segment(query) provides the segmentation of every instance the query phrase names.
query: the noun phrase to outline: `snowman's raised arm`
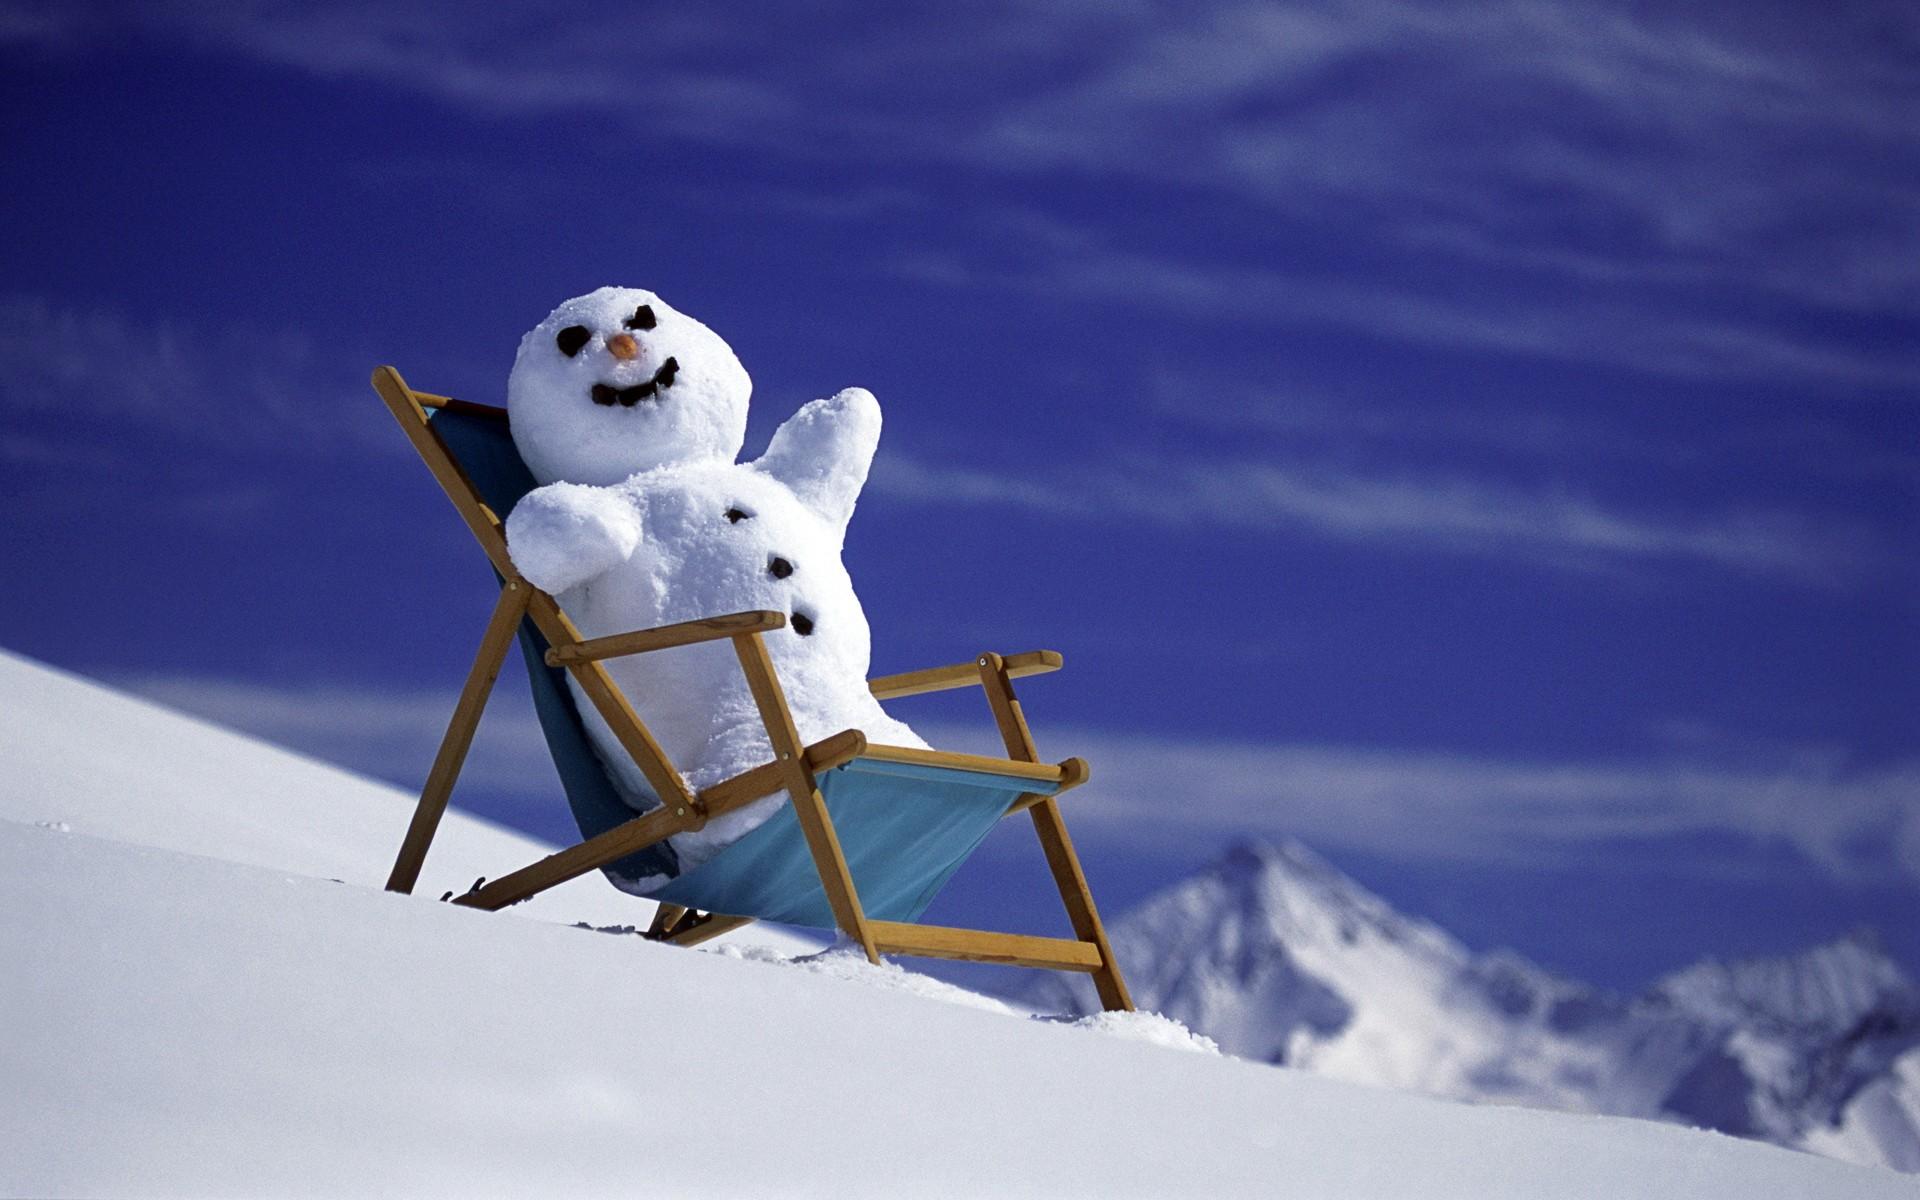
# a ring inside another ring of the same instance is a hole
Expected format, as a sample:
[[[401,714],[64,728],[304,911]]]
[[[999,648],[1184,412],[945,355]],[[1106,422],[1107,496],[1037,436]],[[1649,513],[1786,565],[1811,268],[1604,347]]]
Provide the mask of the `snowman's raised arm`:
[[[595,579],[631,556],[642,538],[642,515],[626,493],[611,488],[562,482],[534,489],[518,502],[506,521],[507,546],[514,565],[531,584],[554,595]]]
[[[865,483],[881,431],[881,413],[876,399],[863,388],[848,388],[829,398],[809,402],[777,429],[766,453],[751,466],[783,483],[806,505],[836,528],[844,530]]]

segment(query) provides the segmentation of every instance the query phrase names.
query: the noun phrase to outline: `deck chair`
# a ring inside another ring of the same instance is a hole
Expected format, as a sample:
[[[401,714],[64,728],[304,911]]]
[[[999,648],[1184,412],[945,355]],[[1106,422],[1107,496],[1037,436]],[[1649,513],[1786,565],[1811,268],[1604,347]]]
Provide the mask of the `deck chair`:
[[[1062,658],[1051,651],[980,655],[972,662],[871,679],[871,691],[881,700],[968,686],[982,687],[1007,750],[1006,759],[872,744],[856,729],[802,745],[762,636],[785,627],[785,613],[754,610],[586,640],[553,598],[517,575],[507,551],[502,521],[535,483],[513,446],[505,409],[417,391],[384,365],[371,381],[491,562],[501,591],[386,885],[392,891],[411,893],[509,647],[518,638],[533,687],[536,711],[583,841],[449,899],[458,904],[495,911],[596,869],[617,881],[672,879],[648,891],[660,904],[648,936],[689,946],[758,919],[840,930],[875,963],[882,953],[975,961],[1088,973],[1107,1010],[1131,1010],[1132,1004],[1056,799],[1089,777],[1085,761],[1041,762],[1011,680],[1059,669]],[[774,759],[696,793],[690,790],[602,664],[606,659],[721,639],[730,639],[768,735]],[[932,898],[1001,819],[1022,811],[1032,820],[1076,937],[1068,939],[918,924]],[[784,792],[791,803],[705,863],[683,873],[666,839],[759,798]],[[662,802],[642,816],[623,799],[588,741],[565,676],[572,675]]]

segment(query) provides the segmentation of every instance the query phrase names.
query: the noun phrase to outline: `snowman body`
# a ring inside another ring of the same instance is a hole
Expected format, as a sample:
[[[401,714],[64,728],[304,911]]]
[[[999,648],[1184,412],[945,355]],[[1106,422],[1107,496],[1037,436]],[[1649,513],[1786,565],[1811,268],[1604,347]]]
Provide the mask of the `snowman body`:
[[[853,728],[880,744],[925,746],[909,727],[887,715],[869,692],[870,630],[841,557],[845,530],[877,446],[881,411],[871,395],[857,388],[806,405],[778,429],[765,455],[748,465],[733,462],[744,427],[745,373],[716,335],[676,324],[674,344],[606,349],[635,307],[648,306],[659,329],[669,324],[656,297],[628,290],[605,289],[561,308],[525,339],[508,400],[517,444],[543,485],[521,500],[506,522],[510,553],[524,577],[557,598],[587,638],[750,610],[787,613],[787,627],[763,635],[803,743]],[[764,726],[730,642],[720,641],[610,659],[604,666],[692,789],[699,790],[773,758]],[[777,794],[716,818],[703,829],[671,839],[686,871],[767,819],[785,799]],[[598,711],[575,687],[576,702],[592,742],[629,804],[644,812],[659,802]],[[629,404],[602,404],[593,389],[645,386],[668,357],[677,360],[671,384]],[[582,364],[556,368],[546,347],[586,318],[587,339],[567,333]],[[630,415],[649,422],[643,429],[618,423]]]

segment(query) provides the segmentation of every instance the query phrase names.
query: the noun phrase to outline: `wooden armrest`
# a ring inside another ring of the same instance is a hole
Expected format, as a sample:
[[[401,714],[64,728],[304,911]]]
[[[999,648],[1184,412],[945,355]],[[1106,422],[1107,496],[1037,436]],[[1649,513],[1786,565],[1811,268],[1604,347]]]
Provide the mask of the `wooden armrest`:
[[[1088,775],[1085,760],[1074,758],[1057,764],[961,753],[869,743],[860,752],[860,757],[875,761],[950,768],[1018,779],[1061,784],[1063,790],[1083,783]]]
[[[895,698],[982,684],[978,660],[968,663],[951,665],[873,678],[869,682],[870,691],[878,699]],[[1005,656],[1003,661],[1008,676],[1014,678],[1052,672],[1062,668],[1063,658],[1057,651],[1040,650]]]
[[[763,764],[702,790],[696,797],[705,817],[716,816],[752,801],[781,790],[787,777],[787,763],[775,761]],[[817,774],[830,770],[865,753],[867,744],[864,734],[857,730],[845,730],[807,746],[803,752],[807,768]]]
[[[545,657],[548,665],[556,667],[775,630],[785,627],[788,618],[785,613],[767,610],[753,610],[585,640],[549,649]]]

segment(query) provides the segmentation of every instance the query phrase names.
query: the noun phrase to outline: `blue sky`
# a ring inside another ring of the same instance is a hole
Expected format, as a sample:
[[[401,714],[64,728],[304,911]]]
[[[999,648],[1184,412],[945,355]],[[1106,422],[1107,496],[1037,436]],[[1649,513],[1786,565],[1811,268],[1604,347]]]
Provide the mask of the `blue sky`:
[[[7,647],[120,683],[404,783],[419,779],[490,604],[486,569],[364,382],[383,361],[427,389],[497,401],[519,336],[559,300],[608,282],[652,288],[728,337],[756,380],[750,454],[797,404],[855,383],[879,395],[888,427],[847,546],[883,671],[1047,645],[1070,667],[1025,689],[1046,752],[1087,754],[1097,774],[1069,814],[1109,910],[1193,869],[1236,835],[1298,836],[1410,910],[1598,982],[1627,987],[1701,954],[1784,951],[1867,922],[1920,971],[1920,614],[1915,567],[1920,440],[1920,21],[1902,4],[1349,3],[637,6],[555,17],[550,6],[0,5],[0,132],[9,166],[0,257],[0,492],[12,513],[0,597]],[[490,716],[462,803],[555,834],[558,799],[517,694]],[[948,920],[978,920],[1041,887],[1028,839],[1006,837],[944,905]],[[898,713],[959,744],[990,732],[966,698],[907,702]]]

